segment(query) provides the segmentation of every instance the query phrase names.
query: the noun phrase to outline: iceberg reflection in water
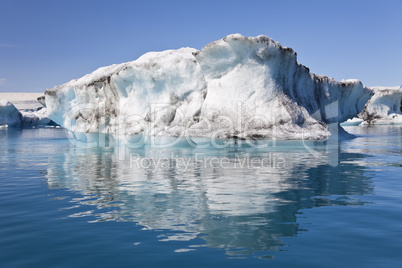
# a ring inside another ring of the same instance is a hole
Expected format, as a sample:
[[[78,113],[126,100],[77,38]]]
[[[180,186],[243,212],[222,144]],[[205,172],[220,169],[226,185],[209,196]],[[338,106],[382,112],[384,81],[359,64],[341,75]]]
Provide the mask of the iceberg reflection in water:
[[[203,149],[180,147],[160,149],[147,148],[127,149],[123,152],[118,148],[108,147],[87,149],[72,147],[48,168],[46,173],[47,183],[50,188],[65,188],[81,194],[83,198],[74,198],[72,206],[82,206],[83,211],[71,214],[71,217],[91,216],[89,221],[124,221],[135,222],[147,229],[160,230],[159,241],[189,241],[195,238],[204,239],[206,247],[223,248],[228,254],[239,255],[250,254],[256,251],[276,251],[283,245],[282,238],[295,236],[304,230],[299,228],[298,219],[299,210],[320,206],[347,205],[358,205],[363,204],[356,196],[362,195],[372,192],[371,178],[366,174],[364,165],[359,165],[359,160],[368,157],[364,154],[343,152],[339,154],[339,165],[332,166],[325,163],[325,155],[320,159],[306,151],[302,142],[286,141],[264,149],[256,149],[240,144],[233,144],[222,149]],[[319,150],[322,143],[316,142],[315,149]]]

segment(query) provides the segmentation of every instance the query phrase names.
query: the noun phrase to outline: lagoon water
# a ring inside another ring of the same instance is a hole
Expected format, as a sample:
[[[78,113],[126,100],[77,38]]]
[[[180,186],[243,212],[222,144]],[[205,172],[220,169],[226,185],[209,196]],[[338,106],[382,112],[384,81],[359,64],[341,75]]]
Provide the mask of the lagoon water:
[[[208,148],[204,149],[185,147],[124,149],[113,147],[78,148],[71,143],[63,129],[0,129],[0,267],[224,267],[402,267],[402,126],[378,126],[374,127],[347,127],[357,138],[336,143],[280,141],[260,150],[242,143],[233,143],[223,148]]]

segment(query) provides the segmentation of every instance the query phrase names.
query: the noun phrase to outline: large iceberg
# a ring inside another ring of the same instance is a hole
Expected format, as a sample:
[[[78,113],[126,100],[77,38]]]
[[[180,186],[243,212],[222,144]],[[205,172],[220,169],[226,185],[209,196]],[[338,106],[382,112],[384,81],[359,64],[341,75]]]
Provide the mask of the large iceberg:
[[[45,91],[45,99],[48,115],[53,121],[74,132],[79,133],[101,132],[117,136],[126,135],[192,137],[254,139],[269,138],[290,139],[325,139],[331,135],[329,125],[342,122],[357,115],[370,97],[370,92],[359,80],[344,80],[339,82],[329,77],[311,74],[307,68],[297,62],[297,55],[292,49],[283,46],[266,36],[244,37],[238,33],[209,44],[200,50],[189,48],[147,53],[135,61],[100,68],[92,73]]]

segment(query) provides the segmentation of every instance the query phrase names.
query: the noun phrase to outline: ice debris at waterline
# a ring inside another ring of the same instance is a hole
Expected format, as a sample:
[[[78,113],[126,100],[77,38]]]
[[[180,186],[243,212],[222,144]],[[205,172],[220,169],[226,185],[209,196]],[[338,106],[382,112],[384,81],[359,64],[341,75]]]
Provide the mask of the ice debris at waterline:
[[[339,82],[329,77],[311,74],[307,68],[297,62],[297,55],[292,49],[283,46],[266,36],[250,37],[234,34],[209,44],[200,50],[189,48],[148,53],[134,61],[100,68],[92,73],[45,91],[45,99],[48,115],[52,120],[71,131],[84,133],[93,132],[109,133],[113,135],[178,136],[221,138],[234,137],[248,139],[272,138],[287,139],[324,139],[330,136],[329,124],[342,122],[357,115],[363,108],[370,96],[370,91],[357,80],[344,80]]]

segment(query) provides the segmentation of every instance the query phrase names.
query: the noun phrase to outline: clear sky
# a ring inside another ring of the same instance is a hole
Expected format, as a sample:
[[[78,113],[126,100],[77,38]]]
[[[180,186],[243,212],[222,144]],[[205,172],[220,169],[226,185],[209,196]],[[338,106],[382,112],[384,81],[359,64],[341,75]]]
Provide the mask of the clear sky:
[[[46,89],[80,77],[102,66],[134,60],[146,52],[185,47],[200,49],[205,45],[233,33],[239,33],[245,36],[267,35],[285,46],[292,47],[298,54],[298,61],[309,68],[314,73],[326,75],[337,79],[358,78],[367,86],[398,86],[402,84],[402,0],[357,1],[353,0],[321,1],[308,0],[300,1],[257,1],[253,0],[235,1],[214,0],[190,1],[154,1],[48,0],[0,0],[0,92],[42,92]]]

